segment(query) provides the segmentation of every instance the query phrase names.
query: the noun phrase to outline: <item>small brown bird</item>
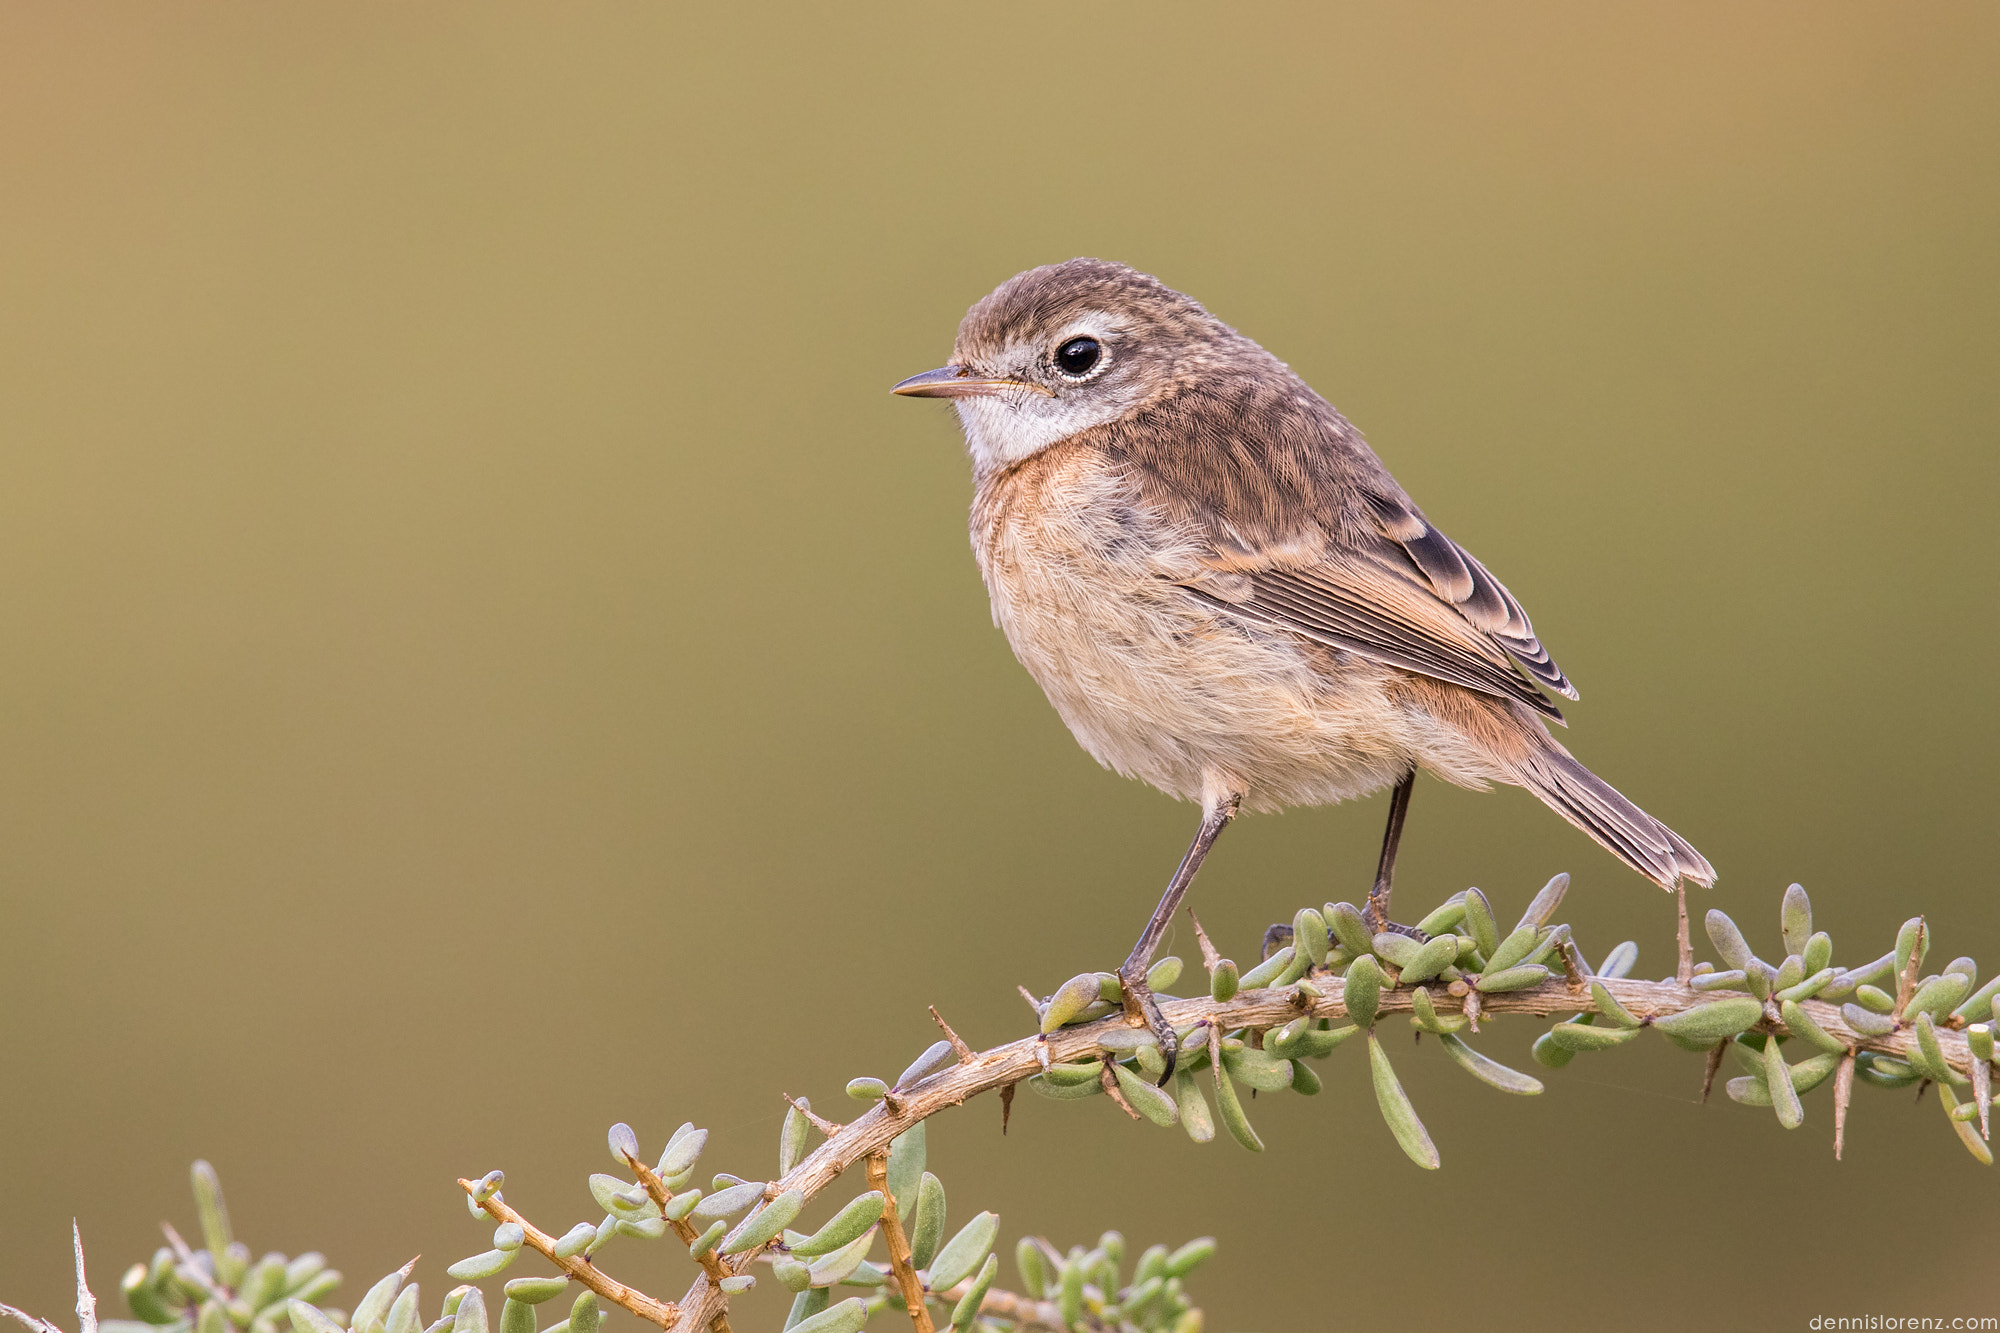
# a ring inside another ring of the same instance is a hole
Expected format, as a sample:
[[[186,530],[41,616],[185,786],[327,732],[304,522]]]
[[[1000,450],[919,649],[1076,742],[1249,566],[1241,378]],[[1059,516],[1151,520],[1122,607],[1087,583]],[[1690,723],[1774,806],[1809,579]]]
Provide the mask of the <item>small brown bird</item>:
[[[1540,689],[1577,698],[1512,594],[1475,558],[1434,527],[1341,414],[1270,353],[1155,279],[1113,262],[1079,259],[1018,274],[972,307],[960,325],[951,365],[897,383],[896,394],[954,399],[975,469],[970,535],[998,626],[1081,744],[1105,766],[1203,806],[1199,831],[1120,973],[1128,1009],[1152,1026],[1172,1067],[1175,1041],[1144,981],[1156,946],[1212,843],[1238,811],[1329,803],[1393,787],[1385,839],[1366,911],[1375,930],[1388,929],[1392,869],[1417,769],[1476,790],[1496,781],[1523,786],[1642,875],[1669,889],[1683,879],[1712,885],[1715,871],[1691,845],[1593,774],[1552,738],[1543,720],[1562,718]]]

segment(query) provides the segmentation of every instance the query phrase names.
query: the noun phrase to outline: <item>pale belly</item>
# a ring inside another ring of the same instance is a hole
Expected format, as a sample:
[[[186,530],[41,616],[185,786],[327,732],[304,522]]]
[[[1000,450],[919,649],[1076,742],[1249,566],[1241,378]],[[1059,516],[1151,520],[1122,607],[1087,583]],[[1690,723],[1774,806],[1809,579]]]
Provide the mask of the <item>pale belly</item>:
[[[1091,515],[1071,512],[1028,522],[998,507],[974,539],[996,617],[1016,654],[1085,749],[1106,766],[1184,799],[1199,801],[1237,792],[1248,810],[1335,802],[1392,786],[1419,764],[1437,768],[1438,724],[1397,696],[1395,670],[1284,632],[1239,621],[1155,574],[1156,560],[1116,534],[1090,531]],[[1446,773],[1451,780],[1477,782],[1484,774]]]

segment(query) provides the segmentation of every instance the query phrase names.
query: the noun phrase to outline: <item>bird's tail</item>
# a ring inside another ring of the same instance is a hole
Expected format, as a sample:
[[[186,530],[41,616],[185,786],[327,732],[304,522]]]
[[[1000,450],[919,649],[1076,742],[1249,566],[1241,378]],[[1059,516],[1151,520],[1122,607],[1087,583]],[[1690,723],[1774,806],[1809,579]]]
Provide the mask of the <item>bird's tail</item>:
[[[1531,728],[1542,740],[1512,766],[1520,783],[1558,813],[1641,874],[1667,889],[1684,879],[1706,887],[1714,884],[1716,873],[1708,861],[1682,837],[1652,817],[1580,763],[1536,722]]]

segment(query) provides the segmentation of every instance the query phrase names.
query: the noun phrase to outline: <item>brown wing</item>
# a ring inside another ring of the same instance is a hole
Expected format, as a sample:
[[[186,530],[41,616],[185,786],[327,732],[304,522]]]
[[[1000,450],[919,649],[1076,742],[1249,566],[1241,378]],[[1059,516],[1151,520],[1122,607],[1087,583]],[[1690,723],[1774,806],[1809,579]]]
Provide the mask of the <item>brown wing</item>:
[[[1579,695],[1536,636],[1521,603],[1475,558],[1433,526],[1401,496],[1368,495],[1369,506],[1379,520],[1382,533],[1399,548],[1409,568],[1419,575],[1439,598],[1450,603],[1470,624],[1494,637],[1505,652],[1537,682],[1573,700]]]
[[[1240,577],[1230,581],[1237,596],[1219,596],[1207,579],[1182,582],[1193,594],[1245,618],[1280,627],[1364,657],[1492,695],[1517,700],[1558,721],[1561,712],[1512,667],[1509,657],[1496,649],[1491,637],[1473,628],[1452,605],[1395,572],[1372,565],[1323,562],[1301,568],[1270,568],[1249,573],[1246,597]]]
[[[1535,687],[1536,682],[1573,699],[1577,693],[1540,643],[1520,603],[1476,559],[1429,524],[1345,419],[1273,361],[1274,375],[1243,376],[1186,389],[1118,431],[1114,449],[1131,469],[1147,502],[1173,525],[1199,537],[1198,568],[1161,571],[1196,595],[1241,615],[1413,672],[1521,702],[1558,721],[1562,715]]]

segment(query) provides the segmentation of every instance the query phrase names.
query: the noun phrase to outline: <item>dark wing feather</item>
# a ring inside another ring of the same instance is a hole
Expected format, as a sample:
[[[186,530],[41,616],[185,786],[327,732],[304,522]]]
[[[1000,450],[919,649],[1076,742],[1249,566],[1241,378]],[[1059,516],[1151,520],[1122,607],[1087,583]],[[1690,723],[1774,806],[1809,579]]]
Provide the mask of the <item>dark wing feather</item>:
[[[1406,501],[1397,496],[1371,495],[1368,500],[1385,536],[1401,551],[1406,572],[1420,576],[1440,598],[1454,605],[1470,624],[1488,633],[1537,682],[1573,700],[1579,695],[1535,635],[1525,611],[1511,593],[1474,557],[1433,526]]]

